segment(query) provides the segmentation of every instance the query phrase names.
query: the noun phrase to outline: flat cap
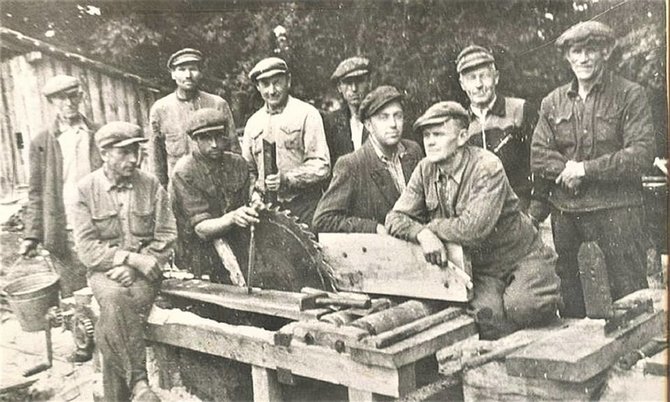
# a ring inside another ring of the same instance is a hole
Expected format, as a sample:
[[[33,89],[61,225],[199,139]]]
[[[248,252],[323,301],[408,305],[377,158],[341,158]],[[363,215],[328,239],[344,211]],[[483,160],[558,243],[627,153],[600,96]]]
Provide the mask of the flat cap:
[[[383,85],[376,88],[365,96],[365,97],[361,102],[359,109],[359,119],[362,121],[372,116],[384,106],[392,101],[398,100],[402,100],[403,96],[394,86]]]
[[[469,118],[467,112],[463,106],[456,102],[452,101],[443,101],[434,104],[425,111],[413,124],[413,129],[417,131],[427,126],[440,124],[452,118],[462,118],[466,120]]]
[[[148,139],[143,137],[142,130],[139,126],[127,122],[116,121],[107,123],[96,132],[95,137],[96,145],[100,148],[116,147],[119,148],[127,146],[136,143],[143,143],[148,141]]]
[[[71,93],[79,90],[80,82],[77,78],[67,75],[57,75],[48,79],[43,89],[43,94],[47,97],[63,92],[64,93]]]
[[[333,73],[330,77],[332,81],[338,81],[341,79],[349,77],[354,77],[364,75],[370,73],[370,62],[368,58],[355,56],[344,60],[339,64]]]
[[[457,57],[456,61],[457,71],[460,75],[462,71],[485,64],[495,63],[495,59],[490,51],[483,47],[475,45],[470,45],[462,50]]]
[[[211,108],[204,108],[196,111],[192,114],[188,122],[186,131],[190,137],[214,131],[225,131],[227,120],[225,115],[222,110]]]
[[[261,60],[255,65],[249,73],[249,78],[254,82],[261,79],[273,76],[279,74],[285,74],[289,72],[288,66],[284,60],[280,58],[276,57],[270,57]]]
[[[168,69],[172,69],[174,67],[184,63],[191,62],[202,62],[203,58],[203,54],[199,50],[191,48],[184,48],[172,54],[167,61],[167,65]]]
[[[556,41],[556,45],[559,49],[564,50],[566,46],[581,42],[592,40],[613,43],[615,40],[615,35],[611,28],[605,24],[597,21],[585,21],[574,25],[566,30]]]

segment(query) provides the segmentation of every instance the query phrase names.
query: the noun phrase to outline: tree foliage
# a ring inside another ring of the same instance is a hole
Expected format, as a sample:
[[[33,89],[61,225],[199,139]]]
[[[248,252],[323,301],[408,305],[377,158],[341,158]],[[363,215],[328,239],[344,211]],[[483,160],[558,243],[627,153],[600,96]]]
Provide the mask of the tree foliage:
[[[566,64],[553,45],[555,38],[568,27],[580,21],[596,19],[610,25],[620,38],[611,65],[623,75],[650,88],[661,103],[657,108],[665,121],[666,59],[665,10],[663,0],[577,0],[573,1],[487,0],[355,0],[285,2],[273,1],[247,1],[203,2],[183,1],[155,2],[3,2],[2,25],[74,50],[138,74],[172,84],[164,64],[171,53],[186,46],[199,48],[207,54],[210,86],[238,105],[239,113],[246,116],[254,109],[253,88],[246,75],[256,61],[273,53],[275,44],[272,29],[279,24],[287,28],[291,46],[289,53],[284,53],[294,73],[295,92],[319,106],[327,99],[336,98],[335,88],[328,80],[339,60],[360,53],[371,58],[376,66],[375,82],[394,84],[407,92],[409,117],[415,116],[433,102],[445,99],[466,100],[459,86],[454,61],[459,51],[468,44],[479,44],[493,49],[501,75],[499,91],[537,102],[552,89],[571,78]],[[51,31],[51,38],[43,38],[46,31]]]

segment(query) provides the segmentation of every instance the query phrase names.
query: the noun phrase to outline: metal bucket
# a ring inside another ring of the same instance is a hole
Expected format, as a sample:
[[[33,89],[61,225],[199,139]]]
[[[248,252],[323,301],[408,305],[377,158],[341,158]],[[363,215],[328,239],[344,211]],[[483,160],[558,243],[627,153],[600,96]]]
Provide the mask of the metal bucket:
[[[58,306],[59,300],[59,276],[51,272],[41,273],[31,274],[15,280],[6,285],[3,290],[6,294],[11,308],[18,320],[23,331],[30,332],[34,332],[45,330],[47,324],[45,316],[50,306]]]

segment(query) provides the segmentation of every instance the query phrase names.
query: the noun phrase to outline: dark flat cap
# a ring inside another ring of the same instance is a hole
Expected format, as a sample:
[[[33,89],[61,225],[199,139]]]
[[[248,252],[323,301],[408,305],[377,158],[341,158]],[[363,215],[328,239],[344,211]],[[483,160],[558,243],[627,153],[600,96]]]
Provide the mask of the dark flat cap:
[[[468,113],[459,103],[452,101],[443,101],[434,104],[425,111],[413,124],[413,129],[417,131],[427,126],[440,124],[454,117],[468,119]]]
[[[80,81],[76,78],[72,76],[66,75],[57,75],[50,78],[46,83],[43,89],[43,94],[48,97],[61,93],[72,93],[78,91],[80,86]]]
[[[481,65],[495,63],[495,59],[490,51],[483,47],[475,45],[471,45],[462,50],[459,54],[456,60],[457,71],[459,74],[464,70],[479,66]]]
[[[354,77],[364,75],[370,72],[370,60],[364,57],[360,57],[356,56],[356,57],[347,58],[340,63],[330,77],[332,81],[338,81],[344,78],[350,77]]]
[[[381,108],[392,101],[403,99],[403,94],[399,92],[394,86],[383,85],[376,88],[365,96],[365,97],[361,102],[359,109],[359,117],[361,121],[363,121],[377,113]]]
[[[225,131],[227,120],[225,115],[222,110],[211,108],[204,108],[198,110],[191,115],[187,127],[187,134],[192,137],[197,135],[215,131]]]
[[[184,48],[172,54],[167,61],[167,65],[168,69],[172,69],[174,67],[184,63],[191,62],[202,62],[203,58],[202,54],[199,50],[191,48]]]
[[[288,66],[284,60],[280,58],[276,57],[270,57],[261,60],[255,65],[249,73],[249,78],[254,82],[261,79],[273,76],[279,74],[285,74],[289,72]]]
[[[127,122],[115,121],[107,123],[96,132],[95,137],[96,145],[100,148],[116,147],[119,148],[127,146],[136,143],[148,142],[148,139],[143,137],[142,130],[139,126]]]
[[[586,22],[581,22],[567,29],[556,41],[556,45],[559,49],[564,50],[566,46],[581,42],[592,40],[596,41],[600,41],[608,43],[614,43],[615,39],[614,33],[610,27],[598,21],[584,21]]]

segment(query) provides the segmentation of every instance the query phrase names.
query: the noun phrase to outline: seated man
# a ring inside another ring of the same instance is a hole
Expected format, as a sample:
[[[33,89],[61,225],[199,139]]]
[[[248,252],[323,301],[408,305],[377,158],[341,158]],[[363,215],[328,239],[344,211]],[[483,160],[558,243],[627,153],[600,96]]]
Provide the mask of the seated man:
[[[318,204],[313,223],[314,230],[318,232],[352,232],[385,233],[384,218],[402,192],[414,169],[422,157],[420,147],[413,141],[402,139],[404,117],[401,93],[396,88],[389,86],[380,86],[366,96],[362,102],[359,111],[360,117],[367,131],[371,134],[363,146],[352,153],[343,156],[336,162],[332,182]]]
[[[386,227],[390,234],[420,244],[428,262],[444,266],[448,258],[444,242],[461,244],[472,263],[474,294],[471,306],[479,327],[481,339],[494,339],[524,327],[545,323],[555,318],[559,300],[559,280],[555,272],[556,253],[544,244],[529,217],[520,211],[518,198],[511,188],[500,160],[494,154],[481,148],[465,146],[468,139],[468,114],[462,106],[454,102],[440,102],[430,107],[414,124],[414,129],[422,133],[427,157],[419,163],[405,189],[386,219]]]
[[[169,188],[170,200],[177,221],[179,250],[177,265],[191,271],[197,276],[208,274],[213,281],[229,283],[227,271],[214,247],[211,241],[231,231],[235,227],[246,227],[258,221],[258,214],[253,208],[246,206],[249,196],[249,175],[246,162],[240,155],[230,152],[230,139],[226,115],[221,110],[206,108],[194,112],[187,124],[187,132],[196,145],[190,154],[179,160],[175,166]]]
[[[134,401],[159,401],[148,385],[146,366],[146,346],[144,340],[144,327],[150,308],[159,289],[162,276],[161,268],[167,262],[176,234],[175,220],[170,209],[167,195],[157,178],[137,169],[140,143],[146,141],[139,126],[124,122],[110,122],[95,133],[95,140],[103,161],[103,166],[84,177],[78,184],[78,199],[74,211],[74,224],[76,247],[79,258],[88,270],[88,282],[100,307],[100,315],[95,328],[95,340],[103,356],[103,376],[104,400],[125,401],[132,397]]]

